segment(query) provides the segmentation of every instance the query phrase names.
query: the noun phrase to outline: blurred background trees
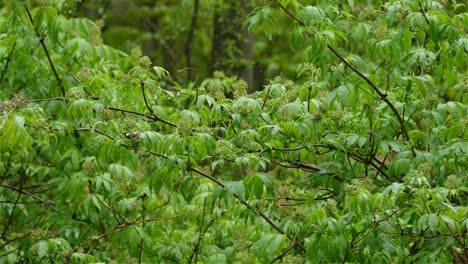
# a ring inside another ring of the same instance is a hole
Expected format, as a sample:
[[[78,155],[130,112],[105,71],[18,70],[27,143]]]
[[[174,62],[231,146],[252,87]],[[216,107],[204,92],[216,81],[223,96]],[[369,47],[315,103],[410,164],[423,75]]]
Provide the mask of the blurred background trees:
[[[263,1],[236,0],[218,1],[196,0],[183,0],[179,1],[165,0],[100,0],[96,1],[84,0],[78,2],[73,12],[76,17],[85,16],[93,20],[102,20],[105,24],[101,31],[105,43],[136,56],[143,54],[149,56],[155,64],[163,67],[183,82],[199,80],[210,77],[214,71],[222,71],[228,75],[235,75],[247,82],[251,91],[260,89],[267,78],[272,78],[279,74],[291,75],[296,71],[288,66],[293,65],[286,33],[283,27],[274,32],[270,40],[261,32],[248,32],[243,25],[244,20],[254,7],[260,5]]]

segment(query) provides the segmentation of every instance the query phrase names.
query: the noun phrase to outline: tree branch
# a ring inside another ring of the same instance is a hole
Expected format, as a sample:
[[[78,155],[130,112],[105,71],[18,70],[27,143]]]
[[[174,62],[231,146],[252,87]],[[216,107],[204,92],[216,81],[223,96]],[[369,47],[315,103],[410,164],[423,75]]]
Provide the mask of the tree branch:
[[[23,190],[17,188],[13,186],[2,184],[0,184],[0,187],[2,187],[13,190],[19,193],[24,194],[38,201],[46,206],[51,208],[55,211],[58,212],[58,211],[54,206],[53,208],[53,204],[47,201],[43,200],[35,195]]]
[[[380,99],[386,103],[390,108],[395,115],[400,125],[401,131],[405,140],[409,141],[409,136],[406,130],[405,123],[403,119],[398,111],[395,106],[391,103],[387,97],[387,94],[382,92],[371,80],[360,71],[356,68],[337,51],[334,47],[327,43],[327,47],[334,55],[354,72],[367,82],[375,92],[379,95]],[[302,26],[306,27],[306,24],[301,20],[284,7],[280,2],[279,4],[280,8],[288,14],[292,18],[296,21]]]
[[[52,61],[51,57],[47,48],[45,44],[45,39],[43,35],[42,37],[37,28],[34,24],[34,22],[30,12],[27,6],[25,4],[24,7],[27,13],[29,20],[32,25],[40,43],[45,53],[56,80],[61,90],[62,96],[65,96],[65,90],[63,86],[62,81],[58,75],[58,74]]]
[[[156,122],[160,121],[161,122],[173,127],[177,127],[177,125],[169,121],[163,119],[157,116],[153,115],[148,115],[143,113],[135,112],[137,111],[128,110],[116,107],[108,107],[108,109],[125,113],[134,114],[132,115],[142,116],[152,120]]]
[[[0,83],[3,82],[3,79],[7,69],[11,60],[11,58],[16,46],[16,41],[15,41],[12,48],[11,49],[6,59],[6,63],[2,71],[0,78]]]

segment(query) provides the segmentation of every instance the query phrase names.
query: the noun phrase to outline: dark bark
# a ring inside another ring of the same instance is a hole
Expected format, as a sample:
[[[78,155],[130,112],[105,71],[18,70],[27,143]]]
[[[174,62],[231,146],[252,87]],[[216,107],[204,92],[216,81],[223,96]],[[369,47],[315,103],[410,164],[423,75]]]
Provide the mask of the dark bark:
[[[253,85],[253,72],[250,64],[253,59],[253,35],[242,31],[242,24],[251,7],[250,1],[226,0],[215,8],[212,46],[211,71],[222,71],[229,75],[236,75],[241,79],[243,79],[248,83],[250,90]]]

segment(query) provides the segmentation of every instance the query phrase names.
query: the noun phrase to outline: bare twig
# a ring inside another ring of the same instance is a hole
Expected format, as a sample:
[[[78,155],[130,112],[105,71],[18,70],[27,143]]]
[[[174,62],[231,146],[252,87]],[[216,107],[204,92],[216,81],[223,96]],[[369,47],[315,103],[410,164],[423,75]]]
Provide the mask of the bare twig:
[[[148,103],[145,91],[145,85],[143,81],[141,79],[140,81],[140,86],[142,91],[144,102],[146,107],[150,113],[154,120],[160,121],[169,125],[174,126],[172,127],[177,127],[177,125],[163,119],[157,116],[149,105],[149,103]]]
[[[29,20],[33,27],[37,37],[45,53],[56,80],[61,90],[62,96],[65,96],[65,90],[63,86],[62,81],[59,76],[52,61],[51,57],[47,48],[45,44],[45,40],[44,36],[41,35],[37,28],[34,24],[34,22],[30,12],[27,6],[25,4],[24,7],[27,13]]]
[[[311,84],[308,88],[308,93],[307,108],[309,114],[311,111],[310,106],[311,94],[312,90],[312,86]]]
[[[262,212],[259,210],[252,207],[252,206],[242,199],[236,194],[232,195],[245,206],[250,210],[258,214],[272,227],[280,233],[286,236],[287,239],[294,244],[294,246],[305,252],[305,248],[291,237],[277,225],[267,216]],[[211,180],[217,184],[221,187],[225,188],[225,185],[210,175],[194,168],[190,167],[190,170],[195,172]]]
[[[173,220],[192,213],[211,209],[209,208],[201,208],[199,209],[191,210],[183,213],[172,216],[166,217],[151,217],[146,219],[127,222],[113,226],[103,233],[95,238],[94,239],[96,242],[93,246],[88,249],[87,254],[90,254],[100,240],[108,235],[113,232],[127,227],[141,224],[151,222],[160,221],[164,221]]]
[[[421,2],[418,1],[418,4],[421,12],[424,17],[427,24],[429,25],[429,21],[425,12],[422,6]]]
[[[13,186],[2,184],[0,184],[0,187],[2,187],[10,189],[22,194],[24,194],[38,201],[46,206],[51,208],[55,211],[58,212],[58,211],[54,206],[53,208],[53,204],[40,198],[35,195],[23,190],[17,188]]]
[[[365,80],[378,95],[382,101],[384,101],[390,108],[395,115],[400,125],[401,132],[405,140],[409,141],[409,136],[406,130],[405,123],[403,119],[400,114],[396,108],[390,101],[387,97],[387,94],[382,92],[367,76],[356,68],[345,58],[332,46],[327,42],[327,48],[347,66],[355,73]],[[281,4],[279,4],[280,8],[288,14],[292,18],[302,26],[306,27],[306,24],[288,10]]]
[[[16,46],[16,41],[15,41],[12,48],[11,49],[6,59],[6,62],[1,74],[0,79],[0,84],[3,80],[3,79],[8,67],[11,60],[11,58]]]
[[[173,127],[177,127],[177,125],[169,121],[163,119],[157,116],[153,115],[148,115],[143,113],[135,112],[137,111],[128,110],[116,107],[108,107],[108,109],[125,113],[134,114],[132,115],[142,116],[152,120],[156,122],[161,122]]]
[[[57,97],[55,98],[49,98],[37,99],[33,99],[27,101],[30,103],[36,102],[51,101],[62,101],[66,100],[62,97]]]

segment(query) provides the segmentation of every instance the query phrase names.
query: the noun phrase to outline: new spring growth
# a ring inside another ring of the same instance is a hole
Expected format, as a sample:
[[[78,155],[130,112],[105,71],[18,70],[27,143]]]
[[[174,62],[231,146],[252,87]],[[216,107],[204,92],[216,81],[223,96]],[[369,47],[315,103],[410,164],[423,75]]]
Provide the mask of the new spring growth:
[[[152,62],[150,58],[146,56],[143,56],[139,58],[139,64],[141,67],[145,69],[149,69],[151,67],[152,63]]]

